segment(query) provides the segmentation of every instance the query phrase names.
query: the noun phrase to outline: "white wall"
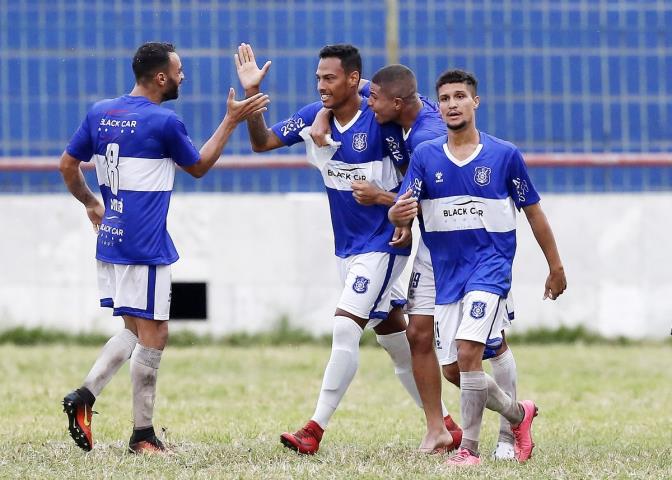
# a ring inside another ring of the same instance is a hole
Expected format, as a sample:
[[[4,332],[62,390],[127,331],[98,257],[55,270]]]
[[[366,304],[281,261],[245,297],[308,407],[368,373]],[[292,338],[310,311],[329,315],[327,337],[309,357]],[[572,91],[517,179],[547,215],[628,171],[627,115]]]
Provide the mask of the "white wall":
[[[175,322],[173,328],[190,328],[202,333],[222,334],[237,331],[256,332],[272,327],[285,314],[293,325],[318,333],[327,332],[340,290],[338,282],[326,196],[317,194],[257,195],[194,194],[173,196],[168,227],[182,257],[173,268],[173,281],[208,281],[208,322]],[[514,268],[514,293],[517,317],[514,332],[537,326],[582,325],[609,336],[666,338],[672,325],[672,254],[670,250],[672,194],[600,195],[545,195],[542,204],[556,235],[568,277],[569,289],[557,302],[541,301],[547,265],[523,216],[519,216],[518,252]],[[94,252],[95,238],[82,207],[73,198],[63,195],[16,196],[0,195],[0,329],[18,325],[29,327],[41,326],[72,331],[116,331],[121,323],[98,305]]]

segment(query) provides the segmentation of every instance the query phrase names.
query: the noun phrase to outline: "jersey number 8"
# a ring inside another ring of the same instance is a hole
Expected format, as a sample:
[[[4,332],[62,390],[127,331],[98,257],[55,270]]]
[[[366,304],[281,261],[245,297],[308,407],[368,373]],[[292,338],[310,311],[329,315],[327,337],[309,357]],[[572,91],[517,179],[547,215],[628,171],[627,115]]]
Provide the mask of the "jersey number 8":
[[[112,194],[117,195],[119,188],[119,171],[118,167],[119,163],[119,144],[115,143],[109,143],[107,146],[105,155],[107,167],[107,175],[109,184]]]

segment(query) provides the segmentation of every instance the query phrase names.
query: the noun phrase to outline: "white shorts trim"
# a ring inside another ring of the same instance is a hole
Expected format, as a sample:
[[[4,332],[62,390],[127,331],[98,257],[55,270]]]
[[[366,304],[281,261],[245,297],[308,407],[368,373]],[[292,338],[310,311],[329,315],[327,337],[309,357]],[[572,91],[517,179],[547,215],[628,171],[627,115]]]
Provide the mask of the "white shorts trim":
[[[171,293],[171,265],[127,265],[113,264],[97,260],[98,282],[101,306],[113,308],[113,316],[127,315],[154,320],[169,320]]]
[[[491,335],[498,336],[504,327],[504,320],[506,316],[506,299],[489,292],[473,291],[467,293],[461,301],[445,305],[437,305],[435,309],[435,349],[440,365],[448,365],[457,361],[457,353],[456,340],[468,340],[485,344]]]
[[[343,290],[337,308],[344,310],[360,318],[372,320],[368,326],[375,326],[387,317],[390,310],[394,307],[403,305],[405,301],[399,278],[409,257],[380,252],[370,252],[338,259],[340,277],[343,284]]]

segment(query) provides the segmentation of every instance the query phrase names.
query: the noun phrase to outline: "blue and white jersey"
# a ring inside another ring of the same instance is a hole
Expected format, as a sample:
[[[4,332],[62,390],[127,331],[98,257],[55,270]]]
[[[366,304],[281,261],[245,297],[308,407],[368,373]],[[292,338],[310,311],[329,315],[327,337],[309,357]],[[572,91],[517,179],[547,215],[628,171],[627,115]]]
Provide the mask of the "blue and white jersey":
[[[433,140],[438,137],[447,135],[447,127],[441,116],[438,106],[432,101],[421,95],[418,96],[423,104],[422,108],[418,114],[413,125],[409,131],[404,131],[404,139],[410,156],[420,144],[426,141]]]
[[[447,135],[447,127],[441,116],[440,111],[436,103],[424,96],[419,94],[418,96],[423,105],[414,123],[409,131],[403,131],[403,136],[409,157],[410,157],[417,146],[424,141],[432,140],[442,135]],[[370,95],[370,87],[371,83],[369,80],[360,90],[360,94],[368,98]]]
[[[366,180],[387,191],[397,192],[401,182],[401,177],[396,167],[406,165],[409,159],[399,127],[393,124],[380,125],[376,122],[374,114],[363,99],[359,110],[353,119],[346,125],[341,126],[335,118],[331,119],[332,139],[341,144],[330,157],[310,160],[321,172],[329,200],[336,255],[343,258],[357,254],[372,252],[384,252],[409,256],[411,248],[394,248],[388,245],[395,229],[387,217],[388,207],[380,205],[364,206],[357,203],[352,194],[352,181]],[[289,146],[302,141],[301,132],[309,127],[322,107],[322,102],[315,102],[304,107],[291,117],[273,126],[272,130],[285,145]]]
[[[99,184],[105,207],[105,214],[98,235],[96,259],[115,264],[161,265],[174,263],[179,257],[166,228],[167,216],[175,173],[175,164],[190,166],[197,162],[200,156],[187,134],[185,126],[174,112],[160,106],[141,96],[125,95],[115,99],[102,100],[93,106],[66,148],[67,153],[81,161],[94,160]]]
[[[516,209],[537,203],[540,199],[529,177],[521,153],[514,145],[480,131],[480,145],[470,157],[461,162],[451,155],[446,144],[446,136],[422,143],[415,151],[400,191],[404,192],[411,188],[421,204],[424,222],[423,239],[430,250],[436,285],[436,304],[451,304],[463,298],[466,293],[476,290],[490,292],[505,297],[511,286],[512,264],[516,248]]]

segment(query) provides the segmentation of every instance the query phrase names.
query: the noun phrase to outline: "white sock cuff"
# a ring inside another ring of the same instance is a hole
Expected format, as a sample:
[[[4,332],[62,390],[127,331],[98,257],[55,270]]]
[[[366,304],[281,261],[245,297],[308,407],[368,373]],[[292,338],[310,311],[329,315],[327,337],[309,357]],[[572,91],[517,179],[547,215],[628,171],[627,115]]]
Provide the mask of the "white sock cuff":
[[[139,343],[137,343],[134,350],[132,355],[131,360],[146,366],[154,369],[158,369],[161,360],[162,350],[159,350],[144,346]]]
[[[352,346],[353,342],[358,347],[361,337],[363,333],[363,329],[353,320],[347,317],[341,316],[334,316],[334,322],[332,340],[332,346]]]
[[[507,350],[498,356],[489,359],[493,366],[499,366],[504,367],[514,361],[513,353],[509,347]]]
[[[130,330],[125,328],[117,334],[117,337],[124,341],[129,347],[134,348],[138,341],[138,337]]]
[[[473,371],[469,372],[460,372],[460,388],[464,390],[487,390],[488,385],[486,375],[484,371]]]
[[[385,347],[389,346],[393,347],[399,344],[409,343],[406,337],[406,330],[402,331],[384,335],[376,335],[377,340],[380,345]]]

